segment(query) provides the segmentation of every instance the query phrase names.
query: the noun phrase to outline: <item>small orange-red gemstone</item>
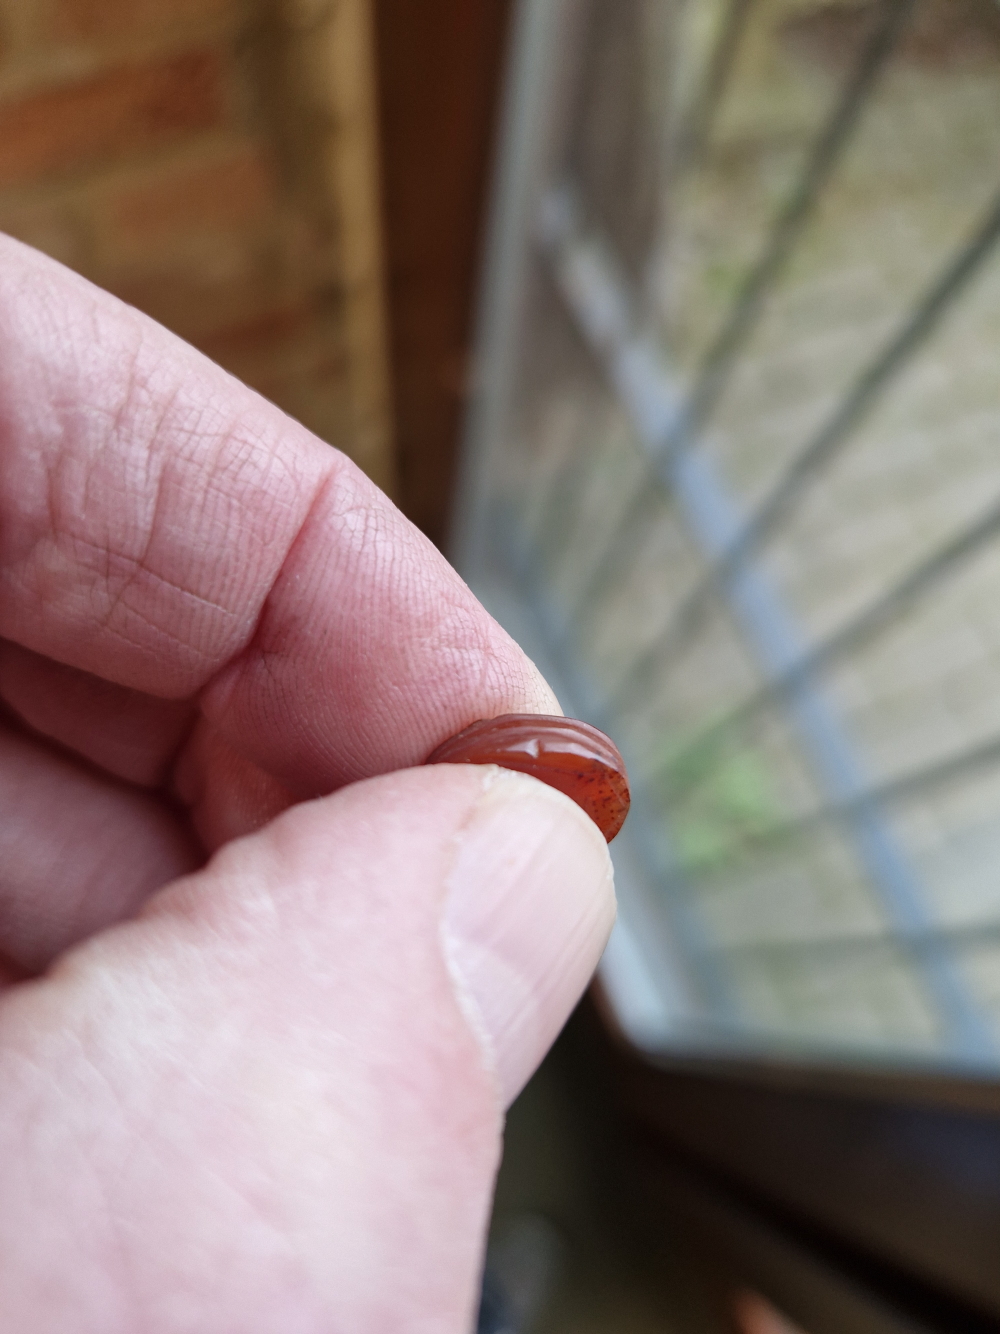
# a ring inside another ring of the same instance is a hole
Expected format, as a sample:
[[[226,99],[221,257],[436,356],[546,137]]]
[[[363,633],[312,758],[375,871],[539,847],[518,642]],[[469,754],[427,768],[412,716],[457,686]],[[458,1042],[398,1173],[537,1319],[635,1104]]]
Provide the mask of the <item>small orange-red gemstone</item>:
[[[511,714],[474,723],[439,746],[424,763],[494,764],[529,774],[570,796],[597,824],[609,843],[620,830],[628,813],[630,798],[626,766],[616,746],[603,732],[582,721],[556,716]]]

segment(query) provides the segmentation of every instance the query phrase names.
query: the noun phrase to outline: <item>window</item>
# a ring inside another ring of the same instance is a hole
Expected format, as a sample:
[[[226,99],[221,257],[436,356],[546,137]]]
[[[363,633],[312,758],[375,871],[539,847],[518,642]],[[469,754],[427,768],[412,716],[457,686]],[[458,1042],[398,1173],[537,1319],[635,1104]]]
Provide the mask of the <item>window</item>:
[[[522,6],[482,322],[479,399],[471,426],[457,548],[462,573],[552,679],[566,707],[611,732],[630,764],[635,810],[615,850],[621,911],[601,976],[632,1041],[649,1049],[773,1058],[848,1067],[995,1074],[1000,1061],[1000,9],[989,0],[532,0]]]

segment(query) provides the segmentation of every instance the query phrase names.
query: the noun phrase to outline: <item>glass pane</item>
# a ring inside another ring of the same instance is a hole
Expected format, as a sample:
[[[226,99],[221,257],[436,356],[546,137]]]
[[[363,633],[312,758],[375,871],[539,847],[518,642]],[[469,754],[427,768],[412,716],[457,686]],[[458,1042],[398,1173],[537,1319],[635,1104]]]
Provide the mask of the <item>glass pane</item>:
[[[625,752],[634,784],[635,809],[615,849],[622,917],[604,966],[608,991],[645,1042],[713,1050],[995,1071],[1000,1065],[1000,88],[1000,8],[983,0],[524,0],[484,303],[479,396],[471,421],[457,555],[467,578],[552,677],[566,707],[610,731]]]

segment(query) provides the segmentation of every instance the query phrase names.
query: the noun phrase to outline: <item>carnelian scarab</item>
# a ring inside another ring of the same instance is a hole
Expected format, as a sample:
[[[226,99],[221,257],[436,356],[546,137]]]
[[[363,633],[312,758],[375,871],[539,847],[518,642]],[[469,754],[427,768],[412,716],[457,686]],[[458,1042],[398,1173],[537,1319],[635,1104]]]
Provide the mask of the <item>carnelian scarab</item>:
[[[424,763],[494,764],[529,774],[568,795],[594,820],[609,843],[621,829],[629,809],[630,797],[625,764],[616,746],[604,733],[582,721],[556,716],[525,714],[510,714],[473,723],[435,749]]]

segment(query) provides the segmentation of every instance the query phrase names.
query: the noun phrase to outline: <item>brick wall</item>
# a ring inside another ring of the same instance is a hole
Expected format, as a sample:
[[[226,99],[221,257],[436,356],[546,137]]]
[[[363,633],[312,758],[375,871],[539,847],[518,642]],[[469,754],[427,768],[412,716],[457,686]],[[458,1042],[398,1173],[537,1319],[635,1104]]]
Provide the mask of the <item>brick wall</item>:
[[[370,0],[0,0],[0,228],[45,251],[169,326],[359,462],[382,486],[394,487],[381,276]]]

